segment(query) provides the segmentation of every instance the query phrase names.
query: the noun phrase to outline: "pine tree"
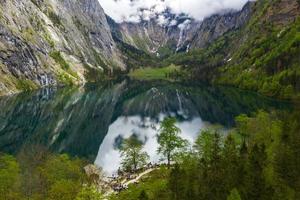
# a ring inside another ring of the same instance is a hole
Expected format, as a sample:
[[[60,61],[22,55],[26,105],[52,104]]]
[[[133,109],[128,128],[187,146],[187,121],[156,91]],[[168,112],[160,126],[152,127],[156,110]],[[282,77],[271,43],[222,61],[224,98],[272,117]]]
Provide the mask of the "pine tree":
[[[252,149],[249,155],[249,157],[246,169],[246,180],[245,184],[246,198],[250,200],[259,200],[270,199],[272,194],[268,189],[264,176],[263,171],[266,164],[266,160],[267,158],[264,145],[261,146],[261,147],[255,144]]]
[[[239,171],[240,162],[239,153],[237,146],[232,136],[230,134],[226,139],[224,146],[224,148],[222,154],[222,167],[224,170],[224,177],[225,187],[227,191],[229,191],[233,188],[237,187],[239,184],[239,177],[242,175],[238,173]]]
[[[237,189],[236,188],[234,189],[230,192],[230,194],[227,198],[227,200],[241,200],[240,194],[239,193]]]
[[[185,188],[189,185],[184,181],[186,180],[186,176],[184,170],[180,169],[180,167],[177,163],[174,168],[172,170],[170,175],[169,184],[170,189],[172,193],[172,199],[175,200],[183,200],[186,198],[185,193],[186,195]]]

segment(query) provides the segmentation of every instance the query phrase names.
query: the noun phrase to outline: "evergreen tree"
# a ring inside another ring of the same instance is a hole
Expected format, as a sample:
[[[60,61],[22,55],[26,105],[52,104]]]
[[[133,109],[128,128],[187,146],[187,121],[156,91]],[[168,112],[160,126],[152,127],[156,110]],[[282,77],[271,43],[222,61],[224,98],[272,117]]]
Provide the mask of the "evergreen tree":
[[[237,189],[236,188],[234,189],[230,192],[230,194],[227,198],[227,200],[241,200],[240,194],[239,193]]]
[[[241,161],[239,157],[239,150],[236,143],[231,135],[230,135],[226,138],[225,142],[224,147],[222,154],[223,158],[222,157],[223,164],[222,162],[222,167],[224,170],[224,175],[225,179],[224,179],[226,190],[229,191],[233,188],[237,187],[239,184],[239,178],[242,174],[239,174],[239,170],[241,163]]]
[[[186,193],[184,188],[188,186],[185,182],[186,177],[185,174],[184,170],[180,169],[180,167],[177,163],[174,168],[172,170],[170,175],[169,184],[170,189],[172,193],[172,199],[177,200],[183,200],[187,197],[185,195]]]
[[[222,151],[222,144],[221,137],[219,133],[215,131],[213,134],[212,152],[211,159],[208,170],[208,174],[207,181],[208,179],[208,184],[210,187],[210,193],[211,191],[210,199],[215,199],[217,200],[226,198],[224,188],[224,179],[225,181],[224,172],[224,168],[222,165],[222,155],[221,157]]]
[[[261,146],[255,145],[254,146],[251,150],[247,164],[246,169],[246,178],[245,183],[246,199],[257,200],[271,199],[271,195],[272,195],[271,191],[269,191],[265,180],[264,173],[264,168],[266,165],[266,160],[267,158],[264,145]]]
[[[209,130],[203,130],[205,131],[201,131],[201,132],[196,140],[194,146],[194,150],[195,148],[196,152],[203,164],[207,164],[211,161],[212,157],[213,143],[213,135],[211,131]]]

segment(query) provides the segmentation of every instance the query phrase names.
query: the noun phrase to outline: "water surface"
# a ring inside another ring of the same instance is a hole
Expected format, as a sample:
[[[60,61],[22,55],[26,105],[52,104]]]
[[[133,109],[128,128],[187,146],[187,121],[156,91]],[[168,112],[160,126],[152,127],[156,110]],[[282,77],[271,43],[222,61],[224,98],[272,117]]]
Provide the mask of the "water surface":
[[[197,136],[200,130],[212,126],[221,125],[225,131],[234,125],[234,118],[242,113],[250,114],[260,109],[268,110],[277,109],[288,109],[289,105],[253,93],[232,88],[207,86],[193,83],[172,83],[160,81],[148,82],[124,80],[115,82],[110,82],[78,88],[46,88],[39,91],[0,98],[0,151],[17,154],[24,148],[37,145],[41,145],[56,153],[65,153],[87,159],[104,168],[105,172],[112,173],[118,169],[120,161],[118,150],[123,140],[135,133],[145,145],[145,150],[150,154],[152,162],[160,159],[156,154],[157,145],[155,136],[159,128],[159,122],[169,116],[176,117],[178,121],[177,125],[181,128],[183,137],[192,142]]]

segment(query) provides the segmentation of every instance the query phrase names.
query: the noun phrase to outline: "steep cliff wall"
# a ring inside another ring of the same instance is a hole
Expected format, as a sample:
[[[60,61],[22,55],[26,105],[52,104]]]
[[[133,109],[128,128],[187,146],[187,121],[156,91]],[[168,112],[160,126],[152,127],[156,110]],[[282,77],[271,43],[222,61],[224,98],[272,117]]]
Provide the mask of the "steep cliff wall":
[[[254,2],[248,2],[241,11],[225,11],[222,13],[207,17],[202,21],[198,21],[184,15],[180,16],[176,16],[168,12],[164,13],[165,19],[168,19],[166,24],[160,24],[159,20],[156,16],[148,21],[142,21],[139,23],[130,23],[124,22],[120,24],[113,23],[110,19],[110,25],[113,31],[118,33],[118,37],[127,43],[139,49],[150,53],[154,53],[160,56],[166,53],[167,49],[171,55],[176,52],[187,52],[191,49],[200,48],[204,48],[212,42],[231,30],[238,29],[248,22],[251,16],[253,6]]]
[[[111,74],[114,70],[124,70],[125,68],[115,43],[112,38],[111,31],[102,8],[97,0],[21,0],[0,0],[0,94],[8,94],[23,90],[31,89],[43,86],[62,84],[82,83],[90,79],[99,78],[103,73],[107,73]]]

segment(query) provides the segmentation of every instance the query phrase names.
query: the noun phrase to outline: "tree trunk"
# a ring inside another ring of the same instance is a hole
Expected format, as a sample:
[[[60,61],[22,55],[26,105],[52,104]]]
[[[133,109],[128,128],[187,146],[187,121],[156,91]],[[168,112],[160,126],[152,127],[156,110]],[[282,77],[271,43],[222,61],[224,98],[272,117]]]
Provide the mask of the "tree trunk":
[[[167,156],[167,160],[168,164],[167,162],[168,170],[170,167],[170,158],[171,160],[170,156],[171,157],[169,152]]]

